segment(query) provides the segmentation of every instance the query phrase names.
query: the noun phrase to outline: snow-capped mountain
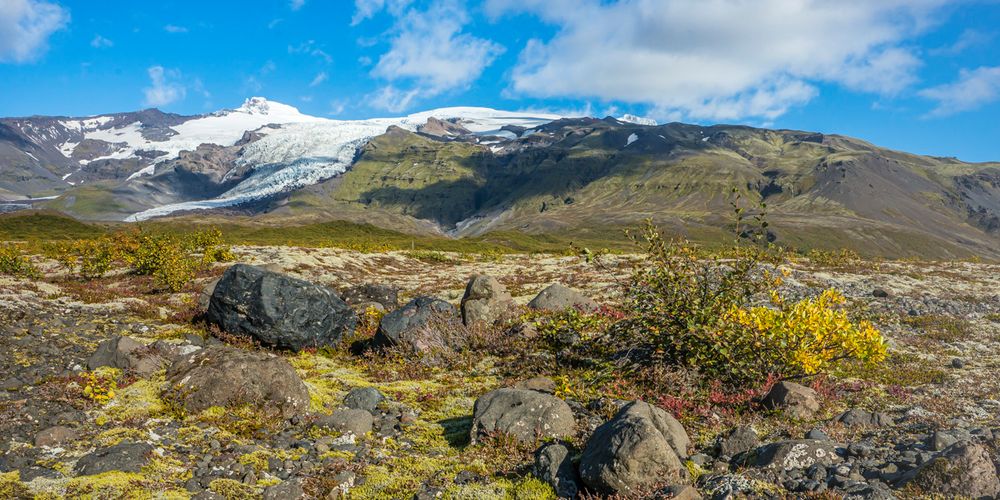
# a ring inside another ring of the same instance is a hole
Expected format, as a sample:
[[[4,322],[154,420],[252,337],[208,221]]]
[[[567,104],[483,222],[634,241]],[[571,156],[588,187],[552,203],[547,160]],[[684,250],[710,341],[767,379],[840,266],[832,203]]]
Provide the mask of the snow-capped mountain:
[[[150,195],[165,203],[152,203],[148,209],[127,215],[127,220],[142,220],[178,211],[232,206],[261,199],[310,185],[340,174],[350,166],[360,146],[393,125],[413,132],[433,118],[473,136],[510,139],[525,131],[561,118],[552,114],[508,112],[476,107],[443,108],[400,117],[359,120],[334,120],[307,115],[292,106],[252,96],[239,107],[199,116],[179,116],[154,110],[79,118],[37,117],[0,120],[0,165],[17,174],[18,182],[0,182],[0,201],[24,201],[40,194],[52,196],[69,189],[95,183],[121,182],[116,193],[127,193],[130,186],[150,186],[150,178],[180,170],[197,175],[206,175],[205,155],[214,155],[212,161],[225,160],[208,168],[226,190],[209,197],[193,199],[189,196],[178,196],[182,201],[170,202],[170,187],[157,186]]]

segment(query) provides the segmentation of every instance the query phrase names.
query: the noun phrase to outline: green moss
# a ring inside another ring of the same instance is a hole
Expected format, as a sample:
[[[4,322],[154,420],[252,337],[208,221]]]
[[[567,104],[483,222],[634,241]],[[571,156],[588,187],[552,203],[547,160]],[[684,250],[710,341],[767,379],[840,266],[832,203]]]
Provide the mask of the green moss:
[[[244,484],[238,481],[227,479],[215,479],[209,485],[210,491],[222,496],[228,500],[241,500],[261,497],[260,493],[256,487]]]
[[[6,473],[0,473],[0,498],[9,499],[22,499],[31,498],[30,490],[25,484],[20,481],[20,474],[18,470]]]
[[[138,441],[146,438],[146,433],[140,429],[125,427],[119,427],[106,430],[102,432],[95,438],[95,442],[101,446],[107,447],[116,445],[126,440]]]
[[[66,486],[66,498],[81,498],[100,499],[107,498],[152,499],[153,495],[146,487],[145,483],[146,479],[143,474],[112,471],[96,475],[76,477],[69,480]]]
[[[256,451],[243,455],[238,458],[238,462],[243,465],[252,467],[258,473],[263,472],[268,470],[268,460],[271,456],[271,454],[265,450],[256,450]]]

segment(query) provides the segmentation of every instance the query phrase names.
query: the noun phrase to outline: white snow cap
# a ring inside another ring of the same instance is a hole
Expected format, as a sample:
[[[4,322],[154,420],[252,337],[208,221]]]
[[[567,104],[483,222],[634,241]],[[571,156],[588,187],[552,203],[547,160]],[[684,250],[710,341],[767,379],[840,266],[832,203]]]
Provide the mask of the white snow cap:
[[[511,112],[478,107],[454,107],[431,110],[400,117],[359,120],[333,120],[301,114],[295,107],[253,96],[237,108],[194,119],[171,128],[179,133],[165,142],[152,142],[143,140],[136,129],[126,139],[124,133],[118,140],[127,140],[132,150],[121,154],[130,154],[144,146],[169,153],[156,161],[175,158],[180,150],[193,150],[202,142],[229,146],[238,141],[246,130],[257,130],[263,137],[243,148],[238,165],[251,167],[251,173],[240,183],[217,198],[165,205],[134,214],[126,220],[139,221],[179,211],[226,207],[248,202],[311,185],[344,172],[350,165],[358,148],[393,125],[412,131],[432,117],[444,120],[453,120],[475,134],[486,136],[514,136],[501,128],[507,125],[534,128],[558,119],[560,115],[530,112]],[[150,167],[134,174],[131,178],[155,173],[155,169]],[[281,125],[276,128],[260,128],[269,124]]]
[[[650,118],[642,117],[632,114],[626,114],[619,118],[618,119],[619,121],[641,125],[654,126],[658,124],[656,120]]]

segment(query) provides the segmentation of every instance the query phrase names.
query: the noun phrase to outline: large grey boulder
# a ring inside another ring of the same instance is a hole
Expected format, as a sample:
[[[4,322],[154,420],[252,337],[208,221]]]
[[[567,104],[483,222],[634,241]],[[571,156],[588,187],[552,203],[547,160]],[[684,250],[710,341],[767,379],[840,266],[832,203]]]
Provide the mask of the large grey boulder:
[[[248,336],[267,346],[298,351],[305,348],[331,346],[353,333],[357,323],[356,313],[329,288],[249,265],[237,264],[227,269],[214,289],[206,315],[207,320],[218,325],[221,329],[232,334]]]
[[[375,347],[385,347],[400,346],[414,353],[429,353],[442,350],[448,350],[460,346],[462,326],[456,308],[447,302],[431,297],[417,297],[402,307],[383,316],[372,342]]]
[[[819,409],[818,395],[814,390],[796,383],[785,381],[775,385],[764,398],[762,402],[767,409],[774,410],[780,410],[793,418],[804,419],[812,417]]]
[[[772,443],[758,448],[756,466],[767,469],[785,471],[795,469],[806,469],[816,464],[827,466],[842,460],[836,451],[836,445],[829,441],[803,439],[801,440],[789,440]]]
[[[559,443],[547,443],[540,447],[535,453],[534,472],[537,477],[551,486],[559,498],[575,499],[580,489],[578,475],[567,447]]]
[[[987,449],[982,445],[969,442],[960,442],[950,446],[930,460],[901,478],[899,486],[915,490],[915,493],[940,495],[945,498],[995,498],[1000,496],[1000,483],[996,468]]]
[[[564,285],[557,283],[551,285],[543,290],[533,299],[528,303],[528,307],[539,310],[556,311],[562,311],[567,309],[576,308],[587,312],[597,310],[598,304],[593,300],[579,292]]]
[[[199,412],[214,406],[231,406],[243,404],[257,405],[264,409],[276,411],[286,418],[303,413],[308,409],[310,400],[307,388],[294,369],[285,359],[270,353],[250,351],[217,344],[179,359],[167,370],[168,392],[166,396],[179,401],[188,412]]]
[[[563,400],[551,395],[524,389],[502,388],[490,392],[478,398],[474,405],[474,411],[470,438],[473,445],[479,439],[495,433],[504,433],[524,443],[532,443],[538,439],[551,438],[563,438],[571,436],[575,430],[575,422],[571,408]]]
[[[475,275],[468,282],[461,304],[461,309],[464,325],[469,326],[478,323],[490,325],[507,313],[513,306],[513,299],[504,286],[496,278],[485,275]]]
[[[691,443],[686,433],[677,421],[663,410],[640,401],[635,401],[625,406],[609,421],[597,428],[588,442],[580,459],[579,472],[584,483],[597,492],[610,495],[617,494],[628,495],[658,484],[683,482],[685,478],[681,457],[686,455],[686,448]]]

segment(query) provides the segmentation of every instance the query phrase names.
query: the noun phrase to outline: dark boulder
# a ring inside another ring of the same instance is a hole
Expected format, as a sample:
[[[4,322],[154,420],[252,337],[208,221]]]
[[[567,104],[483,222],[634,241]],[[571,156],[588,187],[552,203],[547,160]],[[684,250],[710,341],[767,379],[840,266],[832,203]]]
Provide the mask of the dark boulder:
[[[374,388],[370,387],[352,389],[344,398],[343,403],[345,407],[352,409],[358,409],[366,411],[370,413],[375,413],[379,404],[385,400],[385,396],[381,392]]]
[[[387,347],[400,346],[414,353],[427,353],[461,347],[463,326],[460,322],[457,309],[449,303],[432,297],[417,297],[402,307],[385,315],[381,320],[372,342],[375,347]]]
[[[310,400],[307,388],[294,369],[285,359],[270,353],[249,351],[227,346],[211,346],[179,359],[167,371],[168,388],[165,397],[179,401],[188,412],[199,412],[214,406],[224,407],[245,404],[253,404],[267,410],[275,411],[286,418],[305,412],[308,408]]]
[[[356,313],[330,288],[244,264],[238,264],[228,268],[214,289],[206,315],[207,319],[228,333],[250,337],[265,345],[298,351],[305,348],[331,346],[353,333],[357,323]]]

